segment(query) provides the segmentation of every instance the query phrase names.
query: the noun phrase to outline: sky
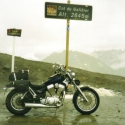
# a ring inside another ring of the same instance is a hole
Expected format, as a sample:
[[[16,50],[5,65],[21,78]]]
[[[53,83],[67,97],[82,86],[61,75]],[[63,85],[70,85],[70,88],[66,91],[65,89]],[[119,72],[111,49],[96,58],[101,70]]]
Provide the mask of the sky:
[[[21,37],[15,37],[15,55],[20,56],[24,58],[36,60],[41,60],[47,56],[54,52],[60,52],[66,49],[66,31],[67,21],[64,19],[57,19],[45,18],[45,2],[67,3],[67,0],[0,0],[0,52],[5,53],[12,54],[12,50],[13,36],[7,36],[7,29],[15,28],[18,29],[22,29]],[[78,51],[85,53],[90,53],[94,51],[102,50],[117,49],[125,49],[125,20],[124,22],[125,16],[125,0],[70,0],[70,4],[83,5],[89,5],[93,7],[92,14],[92,21],[70,20],[70,25],[69,46],[69,50]]]

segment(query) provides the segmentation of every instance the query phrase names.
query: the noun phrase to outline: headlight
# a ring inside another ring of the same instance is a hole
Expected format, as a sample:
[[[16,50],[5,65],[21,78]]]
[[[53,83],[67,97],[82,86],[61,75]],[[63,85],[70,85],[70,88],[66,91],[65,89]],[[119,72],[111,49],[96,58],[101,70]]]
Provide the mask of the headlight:
[[[75,77],[75,73],[73,72],[71,73],[72,77]]]

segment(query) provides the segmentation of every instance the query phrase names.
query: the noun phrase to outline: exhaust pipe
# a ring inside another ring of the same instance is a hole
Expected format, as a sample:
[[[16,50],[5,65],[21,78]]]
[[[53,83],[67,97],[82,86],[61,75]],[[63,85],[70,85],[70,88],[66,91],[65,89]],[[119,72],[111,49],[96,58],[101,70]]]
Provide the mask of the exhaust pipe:
[[[61,106],[49,106],[38,103],[25,103],[25,107],[36,108],[57,108]]]

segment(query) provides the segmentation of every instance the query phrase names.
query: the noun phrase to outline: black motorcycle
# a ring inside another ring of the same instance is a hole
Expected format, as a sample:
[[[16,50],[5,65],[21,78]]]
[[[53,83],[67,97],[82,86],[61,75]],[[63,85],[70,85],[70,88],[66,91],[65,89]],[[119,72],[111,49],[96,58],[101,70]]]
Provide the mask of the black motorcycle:
[[[89,87],[79,87],[80,83],[80,81],[75,79],[75,73],[70,70],[66,70],[64,66],[62,65],[57,65],[56,63],[56,67],[55,74],[48,79],[47,81],[40,85],[38,85],[30,84],[32,83],[28,80],[24,80],[26,79],[19,80],[17,79],[11,83],[7,85],[6,86],[4,89],[7,90],[7,88],[12,88],[12,89],[8,94],[6,98],[6,107],[9,111],[11,113],[17,115],[23,115],[27,113],[32,109],[30,108],[58,108],[62,106],[65,98],[65,94],[66,94],[70,85],[73,85],[75,89],[75,92],[74,92],[72,101],[77,111],[83,114],[90,114],[96,111],[99,106],[100,101],[99,96],[96,91]]]

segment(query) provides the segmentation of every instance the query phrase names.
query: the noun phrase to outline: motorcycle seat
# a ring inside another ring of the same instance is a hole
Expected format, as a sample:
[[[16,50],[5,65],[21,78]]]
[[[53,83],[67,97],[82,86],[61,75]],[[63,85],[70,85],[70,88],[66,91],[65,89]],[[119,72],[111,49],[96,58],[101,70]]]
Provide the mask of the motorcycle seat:
[[[30,87],[34,89],[34,90],[38,90],[44,88],[45,87],[45,83],[44,83],[40,85],[31,84],[30,82]]]

